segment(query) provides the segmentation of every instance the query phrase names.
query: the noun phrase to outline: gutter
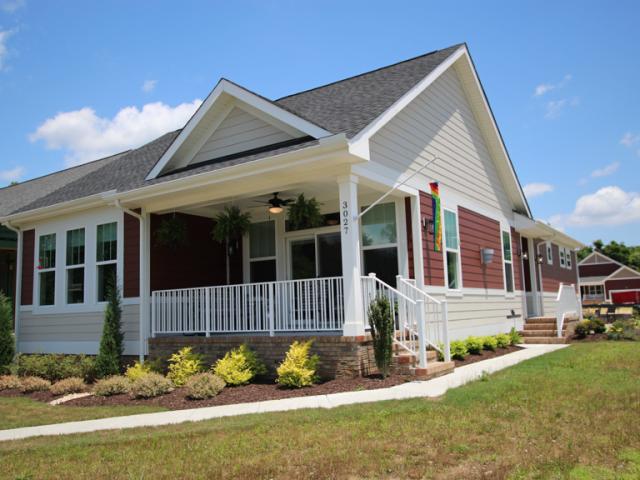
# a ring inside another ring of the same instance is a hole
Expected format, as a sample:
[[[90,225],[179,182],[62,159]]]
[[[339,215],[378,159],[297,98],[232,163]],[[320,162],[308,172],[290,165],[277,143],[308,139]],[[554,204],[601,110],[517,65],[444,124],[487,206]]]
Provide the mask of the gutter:
[[[16,268],[16,274],[15,297],[14,301],[15,305],[14,317],[15,323],[14,329],[15,343],[15,351],[19,353],[19,338],[20,316],[22,281],[22,275],[23,237],[23,233],[21,229],[10,224],[10,222],[4,222],[3,225],[17,234]]]

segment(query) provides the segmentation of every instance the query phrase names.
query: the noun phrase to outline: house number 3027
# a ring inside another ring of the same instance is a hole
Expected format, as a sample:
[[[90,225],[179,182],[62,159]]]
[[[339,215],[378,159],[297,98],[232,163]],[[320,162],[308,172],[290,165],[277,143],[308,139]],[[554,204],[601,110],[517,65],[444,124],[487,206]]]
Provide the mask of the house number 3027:
[[[341,213],[342,217],[341,222],[344,234],[348,236],[350,228],[349,211],[349,206],[347,201],[343,201],[341,207]]]

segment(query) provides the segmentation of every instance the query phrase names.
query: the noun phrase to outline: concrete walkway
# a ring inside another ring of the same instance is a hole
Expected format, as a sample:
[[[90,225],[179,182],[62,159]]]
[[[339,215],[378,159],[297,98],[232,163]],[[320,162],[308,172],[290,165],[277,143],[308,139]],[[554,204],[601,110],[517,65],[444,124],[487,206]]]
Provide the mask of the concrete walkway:
[[[569,345],[528,345],[522,350],[498,357],[456,368],[453,373],[427,381],[415,381],[383,389],[358,391],[229,405],[125,416],[5,430],[0,430],[0,441],[14,440],[38,436],[60,435],[91,432],[105,430],[158,426],[205,420],[238,415],[295,410],[307,408],[333,408],[346,405],[391,400],[442,396],[449,388],[455,388],[480,378],[485,372],[489,374],[543,354],[564,348]]]

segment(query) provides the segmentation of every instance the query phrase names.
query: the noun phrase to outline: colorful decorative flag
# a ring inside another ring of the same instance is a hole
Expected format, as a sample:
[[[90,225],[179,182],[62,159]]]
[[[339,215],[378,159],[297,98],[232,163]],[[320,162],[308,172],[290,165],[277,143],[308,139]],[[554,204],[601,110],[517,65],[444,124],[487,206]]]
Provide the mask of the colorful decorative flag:
[[[439,187],[438,181],[430,183],[432,202],[432,214],[434,225],[434,251],[439,253],[442,249],[442,226],[440,202]]]

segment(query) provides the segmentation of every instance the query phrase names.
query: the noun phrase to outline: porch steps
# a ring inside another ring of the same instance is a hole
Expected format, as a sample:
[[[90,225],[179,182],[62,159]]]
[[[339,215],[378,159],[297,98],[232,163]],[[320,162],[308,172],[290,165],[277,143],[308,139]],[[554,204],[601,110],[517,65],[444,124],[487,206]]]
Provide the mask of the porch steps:
[[[573,331],[573,327],[576,320],[572,319],[565,321],[561,337],[557,336],[556,317],[545,316],[543,317],[531,317],[526,320],[522,334],[524,344],[563,344],[567,343]]]
[[[455,367],[455,362],[448,362],[438,361],[437,354],[434,350],[427,350],[427,368],[421,368],[417,367],[418,361],[415,355],[405,351],[398,351],[398,346],[394,345],[395,351],[392,361],[392,366],[395,373],[414,377],[420,380],[426,380],[444,375],[453,372]]]

